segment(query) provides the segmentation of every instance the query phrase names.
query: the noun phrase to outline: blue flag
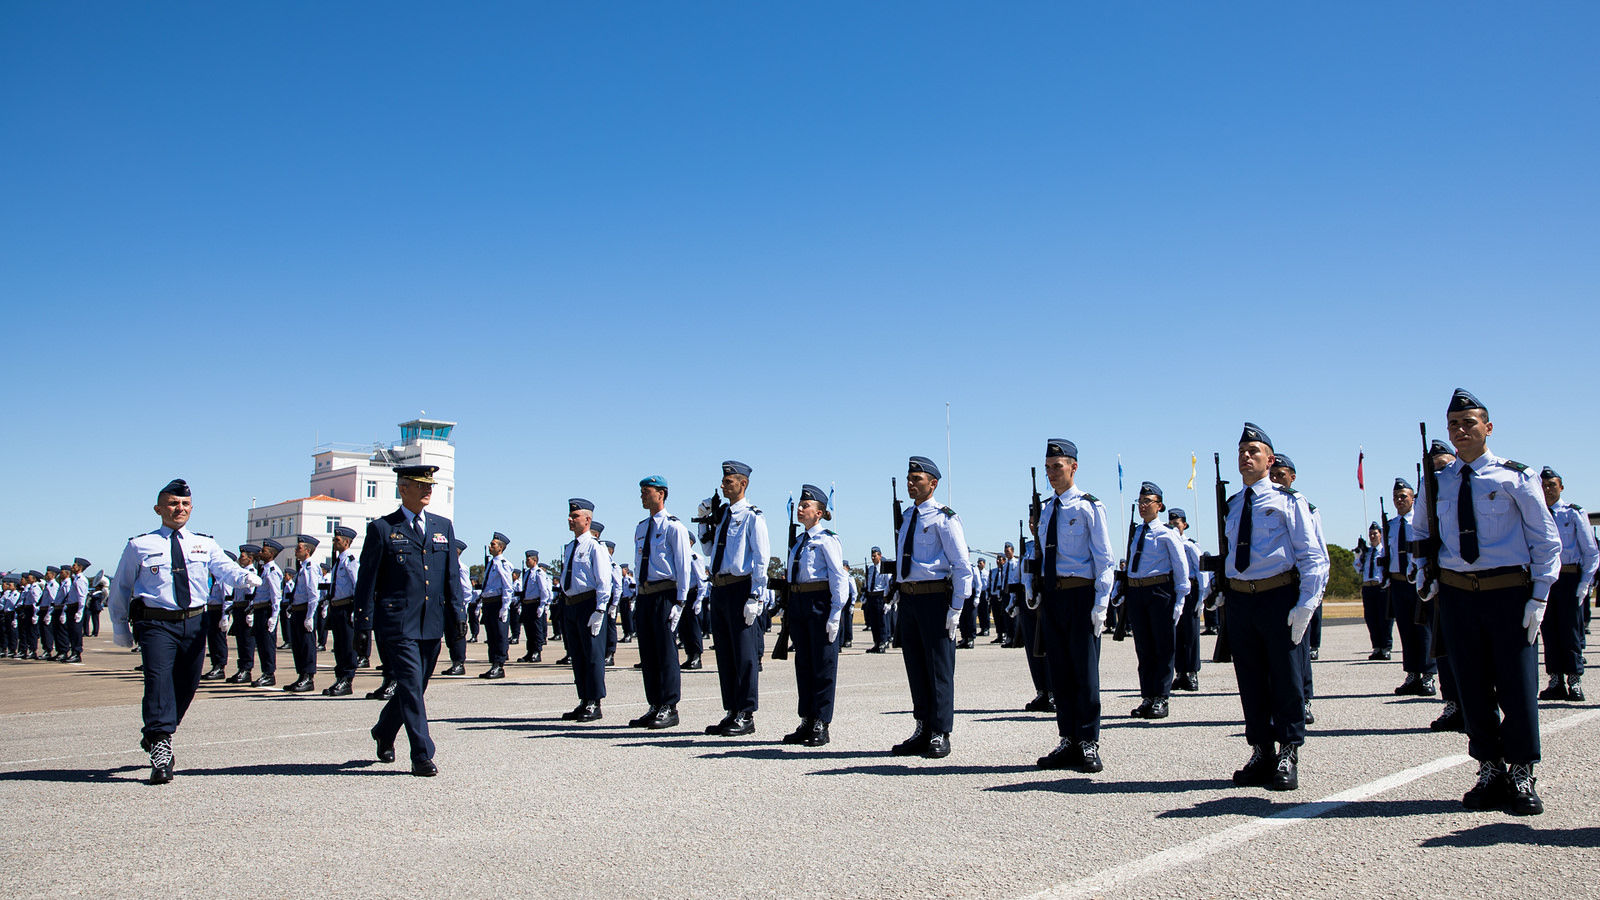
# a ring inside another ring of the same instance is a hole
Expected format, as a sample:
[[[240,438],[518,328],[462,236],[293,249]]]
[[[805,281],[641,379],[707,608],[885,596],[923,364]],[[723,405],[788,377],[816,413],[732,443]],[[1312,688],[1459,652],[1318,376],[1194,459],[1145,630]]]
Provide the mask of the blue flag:
[[[1120,460],[1120,454],[1118,460],[1118,475],[1119,493],[1123,492],[1123,467]]]

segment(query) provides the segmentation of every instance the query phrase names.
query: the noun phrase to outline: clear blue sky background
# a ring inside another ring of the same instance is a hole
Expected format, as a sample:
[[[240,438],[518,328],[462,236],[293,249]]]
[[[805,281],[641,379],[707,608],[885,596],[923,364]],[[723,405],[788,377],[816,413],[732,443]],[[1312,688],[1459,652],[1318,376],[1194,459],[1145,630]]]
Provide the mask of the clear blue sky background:
[[[1420,418],[1439,430],[1451,388],[1468,385],[1492,407],[1498,453],[1563,471],[1577,501],[1600,506],[1593,347],[1600,268],[1600,8],[1593,4],[743,4],[72,3],[0,2],[0,313],[7,349],[1,567],[36,567],[80,554],[109,565],[127,536],[153,526],[153,491],[175,475],[195,484],[197,528],[237,543],[249,504],[305,495],[315,441],[389,439],[417,411],[458,421],[458,532],[478,544],[495,528],[550,554],[564,537],[565,497],[587,495],[624,542],[639,516],[636,480],[660,472],[674,485],[670,508],[687,517],[731,456],[755,466],[752,496],[776,519],[801,482],[838,483],[838,530],[852,559],[889,538],[889,481],[915,452],[945,460],[945,403],[951,403],[953,500],[977,549],[1014,537],[1046,436],[1079,443],[1082,486],[1115,504],[1120,452],[1131,499],[1141,478],[1181,494],[1192,451],[1201,455],[1200,540],[1211,544],[1210,452],[1231,453],[1244,419],[1260,423],[1293,458],[1334,542],[1352,544],[1364,520],[1353,468],[1364,444],[1370,487],[1413,472]]]

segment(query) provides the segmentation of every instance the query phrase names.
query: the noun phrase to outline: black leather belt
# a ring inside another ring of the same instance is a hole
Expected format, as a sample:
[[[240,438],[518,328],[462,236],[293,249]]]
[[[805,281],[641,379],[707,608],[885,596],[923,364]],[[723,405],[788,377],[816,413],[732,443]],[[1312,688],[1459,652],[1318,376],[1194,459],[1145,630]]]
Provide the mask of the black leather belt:
[[[1560,567],[1560,574],[1581,574],[1581,566],[1578,564],[1562,564]]]
[[[575,594],[571,594],[563,595],[563,600],[565,605],[570,606],[580,605],[596,597],[596,590],[590,590]]]
[[[1126,582],[1129,587],[1140,587],[1153,586],[1163,584],[1169,584],[1173,582],[1173,577],[1171,573],[1166,573],[1144,578],[1128,578]]]
[[[130,616],[130,621],[183,621],[202,614],[206,611],[206,606],[202,605],[182,610],[170,610],[158,608],[144,607],[135,614]]]
[[[676,589],[677,583],[671,579],[664,579],[655,581],[647,581],[639,585],[637,591],[639,595],[649,595]]]
[[[944,580],[931,580],[927,581],[920,581],[902,582],[896,588],[901,594],[910,595],[922,595],[948,593],[952,591],[951,583]]]
[[[330,608],[336,608],[351,605],[353,602],[353,597],[347,597],[339,599],[335,599],[329,602]]]
[[[830,583],[826,581],[819,581],[817,582],[794,582],[789,585],[788,591],[791,595],[798,594],[816,593],[830,589]]]
[[[751,580],[752,575],[722,574],[712,574],[711,579],[712,585],[718,587],[724,587],[738,582]]]

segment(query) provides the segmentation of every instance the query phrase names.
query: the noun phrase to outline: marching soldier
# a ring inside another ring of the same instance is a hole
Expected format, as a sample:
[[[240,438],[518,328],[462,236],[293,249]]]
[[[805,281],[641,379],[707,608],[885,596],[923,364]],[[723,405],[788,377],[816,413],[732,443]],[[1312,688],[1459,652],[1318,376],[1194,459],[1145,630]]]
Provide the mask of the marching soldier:
[[[466,598],[460,595],[460,560],[452,548],[455,537],[451,520],[427,512],[438,466],[410,465],[394,468],[402,506],[394,512],[369,522],[359,563],[355,605],[357,622],[369,623],[380,648],[386,679],[393,679],[395,689],[371,731],[379,761],[393,762],[395,738],[403,725],[410,745],[411,775],[430,778],[439,772],[433,760],[435,746],[429,733],[424,694],[438,659],[447,606],[457,609],[457,632],[462,632]]]
[[[1031,606],[1036,612],[1034,640],[1045,648],[1060,740],[1056,748],[1036,762],[1043,769],[1073,769],[1090,774],[1104,769],[1098,746],[1101,712],[1099,677],[1100,640],[1111,595],[1114,574],[1109,526],[1103,502],[1074,485],[1079,453],[1073,441],[1053,437],[1047,441],[1044,469],[1053,493],[1042,502],[1039,520],[1032,524],[1040,563],[1038,580],[1032,584]],[[1024,620],[1031,612],[1019,611]]]
[[[1385,561],[1382,555],[1383,533],[1379,522],[1373,521],[1369,526],[1365,546],[1357,553],[1354,561],[1362,586],[1363,617],[1368,633],[1372,649],[1368,661],[1388,661],[1392,653],[1394,619],[1389,607]]]
[[[360,564],[350,548],[357,534],[353,528],[341,525],[335,528],[329,577],[328,626],[333,638],[335,683],[322,692],[327,696],[347,696],[353,693],[352,681],[357,669],[355,638],[355,613],[354,604]]]
[[[503,555],[510,542],[504,534],[495,532],[489,545],[489,559],[483,575],[483,584],[479,607],[485,630],[485,640],[490,668],[478,676],[483,679],[501,679],[505,677],[504,665],[509,657],[508,624],[513,582],[510,566]]]
[[[1166,717],[1175,671],[1177,625],[1182,616],[1189,589],[1188,555],[1179,532],[1158,521],[1159,514],[1165,511],[1164,497],[1159,486],[1147,481],[1141,484],[1137,509],[1143,523],[1136,534],[1128,567],[1123,603],[1135,644],[1142,701],[1131,713],[1133,717],[1154,719]]]
[[[1392,496],[1396,514],[1390,521],[1384,553],[1388,560],[1388,573],[1390,608],[1395,618],[1402,646],[1402,664],[1405,675],[1404,682],[1393,691],[1398,695],[1435,696],[1437,692],[1435,680],[1438,669],[1433,653],[1431,625],[1419,621],[1418,598],[1412,581],[1413,567],[1411,548],[1414,537],[1414,515],[1415,489],[1403,478],[1396,478]]]
[[[1561,539],[1560,574],[1549,591],[1547,613],[1542,622],[1545,665],[1550,684],[1539,695],[1540,700],[1567,700],[1582,703],[1585,699],[1581,681],[1584,670],[1584,609],[1600,563],[1600,553],[1586,513],[1578,505],[1561,500],[1565,480],[1550,467],[1546,465],[1541,472],[1542,492]]]
[[[636,565],[638,581],[635,616],[646,696],[649,706],[644,715],[630,721],[629,726],[662,729],[675,726],[680,722],[676,707],[681,697],[681,675],[674,637],[686,604],[691,581],[692,539],[686,527],[665,509],[669,486],[663,476],[653,475],[640,480],[641,506],[651,514],[637,525],[635,537]]]
[[[733,459],[722,462],[722,477],[719,490],[728,503],[721,506],[717,520],[702,523],[699,536],[702,547],[709,559],[710,587],[708,600],[721,697],[725,714],[721,721],[706,728],[707,735],[738,736],[754,733],[754,715],[759,705],[759,670],[762,654],[762,636],[756,621],[761,612],[768,578],[767,567],[770,551],[769,534],[763,513],[746,497],[752,467]],[[702,503],[701,517],[709,520],[713,497]]]
[[[186,529],[192,510],[192,491],[185,481],[176,478],[159,490],[154,509],[161,519],[160,528],[129,540],[118,564],[110,600],[115,644],[127,647],[138,641],[144,685],[141,747],[151,755],[151,785],[170,782],[175,764],[171,741],[198,688],[204,658],[205,638],[202,616],[206,610],[209,575],[231,586],[256,587],[261,579],[230,560],[211,537]]]
[[[580,497],[568,500],[568,527],[575,538],[563,548],[562,593],[562,617],[566,620],[562,632],[572,667],[580,704],[561,718],[582,723],[603,718],[602,701],[606,695],[604,653],[604,641],[600,633],[605,623],[607,599],[612,593],[612,559],[592,533],[593,503]]]
[[[904,606],[900,637],[916,726],[911,736],[891,749],[895,755],[920,754],[928,758],[944,758],[951,752],[950,733],[953,729],[954,646],[962,605],[971,592],[972,576],[962,524],[955,511],[934,501],[941,472],[930,458],[914,455],[908,460],[907,492],[914,504],[904,515],[895,539],[898,556],[896,594]]]
[[[262,671],[261,675],[250,684],[255,687],[275,687],[278,621],[283,598],[283,572],[276,562],[276,557],[284,549],[282,544],[272,538],[261,541],[261,553],[256,562],[262,584],[254,588],[254,600],[252,604],[253,634]]]
[[[1238,444],[1238,468],[1245,488],[1227,500],[1226,533],[1233,552],[1224,559],[1226,619],[1251,758],[1232,778],[1237,786],[1265,786],[1277,792],[1298,789],[1298,752],[1305,735],[1305,672],[1309,657],[1300,647],[1328,577],[1327,558],[1304,497],[1270,482],[1268,476],[1274,457],[1271,439],[1259,426],[1246,422]]]
[[[1195,692],[1199,690],[1198,673],[1201,667],[1200,636],[1200,603],[1204,593],[1203,587],[1208,574],[1200,571],[1200,553],[1198,544],[1186,535],[1188,525],[1186,513],[1182,508],[1168,508],[1167,525],[1179,534],[1186,557],[1189,576],[1189,587],[1176,629],[1175,667],[1177,671],[1173,686],[1177,690]]]
[[[285,692],[302,693],[314,690],[314,677],[317,667],[317,646],[315,638],[315,617],[319,601],[318,585],[322,575],[311,559],[319,543],[319,539],[307,534],[299,534],[297,538],[294,552],[296,563],[293,581],[293,593],[289,603],[288,632],[285,636],[289,642],[297,673],[296,681],[282,688]]]
[[[850,587],[849,571],[843,560],[841,543],[832,531],[821,527],[822,521],[832,519],[826,492],[812,484],[803,485],[795,516],[804,529],[787,558],[789,588],[784,614],[790,625],[797,682],[799,727],[782,739],[784,743],[817,747],[827,744],[835,697],[842,613]]]
[[[1561,538],[1542,495],[1525,465],[1495,456],[1486,447],[1494,428],[1485,405],[1468,392],[1457,388],[1447,408],[1448,434],[1458,457],[1435,474],[1438,498],[1419,498],[1437,510],[1438,577],[1424,567],[1416,579],[1420,598],[1439,602],[1440,620],[1468,737],[1468,753],[1480,763],[1477,784],[1463,796],[1463,805],[1472,810],[1507,806],[1514,815],[1535,815],[1543,811],[1532,769],[1540,761],[1535,645],[1551,589],[1560,573]],[[1426,546],[1433,526],[1424,515],[1414,527],[1420,545]]]
[[[225,679],[228,684],[250,684],[253,679],[256,646],[253,631],[252,620],[255,589],[244,586],[232,587],[232,603],[228,605],[232,615],[231,631],[234,636],[237,661],[236,674]],[[256,572],[256,558],[262,551],[261,546],[247,543],[239,546],[237,560],[240,567]]]

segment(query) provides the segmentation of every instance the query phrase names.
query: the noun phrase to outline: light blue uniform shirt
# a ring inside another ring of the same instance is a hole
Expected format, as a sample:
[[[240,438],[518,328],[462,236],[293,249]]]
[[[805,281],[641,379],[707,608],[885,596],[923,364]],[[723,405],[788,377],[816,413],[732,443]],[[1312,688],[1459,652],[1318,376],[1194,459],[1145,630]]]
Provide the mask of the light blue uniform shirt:
[[[1033,542],[1035,552],[1043,558],[1050,528],[1055,528],[1056,559],[1055,572],[1042,572],[1045,577],[1082,577],[1094,580],[1094,612],[1102,614],[1107,610],[1114,581],[1114,573],[1109,525],[1104,505],[1074,485],[1063,493],[1047,496],[1042,502],[1039,527],[1040,540]]]
[[[1435,474],[1439,496],[1436,506],[1441,539],[1439,557],[1440,568],[1466,573],[1511,566],[1527,567],[1533,583],[1533,598],[1546,601],[1550,587],[1559,575],[1561,543],[1556,524],[1544,500],[1537,475],[1522,471],[1487,451],[1472,463],[1471,493],[1479,547],[1479,557],[1470,564],[1460,557],[1459,493],[1465,464],[1458,458]],[[1416,517],[1412,527],[1418,541],[1430,537],[1426,514]],[[1426,509],[1427,480],[1423,480],[1417,501],[1418,509]]]
[[[347,550],[344,554],[334,554],[332,561],[333,567],[330,580],[332,584],[331,599],[336,600],[354,597],[359,570],[359,563],[355,554]]]
[[[612,592],[613,563],[605,547],[587,531],[563,547],[564,569],[560,579],[564,590],[569,597],[593,590],[596,594],[597,604],[601,607],[608,606]]]
[[[952,591],[951,609],[961,609],[972,592],[973,571],[970,564],[962,523],[957,515],[949,513],[931,497],[915,507],[917,533],[912,535],[911,562],[908,572],[902,572],[901,560],[905,550],[907,534],[912,522],[912,511],[905,512],[901,527],[898,531],[892,557],[898,582],[912,582],[950,580]]]
[[[1578,592],[1580,597],[1593,582],[1600,564],[1600,551],[1586,515],[1582,509],[1565,501],[1559,501],[1551,509],[1562,544],[1560,561],[1562,565],[1580,565]]]
[[[125,547],[112,580],[109,608],[115,636],[132,640],[128,618],[131,601],[138,598],[146,607],[170,610],[179,610],[174,588],[172,562],[169,558],[173,531],[164,525],[154,531],[130,539]],[[228,557],[211,537],[185,529],[177,531],[178,543],[183,552],[191,606],[202,603],[209,592],[209,578],[216,578],[231,587],[243,585],[249,573]]]
[[[481,594],[482,599],[499,599],[510,600],[513,580],[510,566],[503,554],[489,557],[488,570],[484,573],[483,588]]]
[[[283,598],[283,572],[274,560],[259,565],[259,573],[264,583],[255,591],[252,607],[257,609],[265,607],[269,610],[270,620],[275,622],[278,618]]]
[[[690,584],[690,561],[692,553],[692,541],[688,530],[676,517],[670,516],[664,508],[661,512],[643,520],[636,526],[635,543],[635,569],[642,582],[674,581],[676,585],[676,604],[681,605],[686,602]],[[646,531],[651,535],[650,559],[643,559]]]
[[[786,571],[795,574],[796,583],[828,582],[831,593],[831,605],[830,618],[839,615],[850,595],[850,577],[843,563],[842,546],[835,533],[821,527],[820,520],[816,526],[803,532],[789,555]],[[798,560],[798,572],[795,567]]]
[[[1189,588],[1189,553],[1185,548],[1183,539],[1176,530],[1158,521],[1138,525],[1135,534],[1136,542],[1133,551],[1138,557],[1138,568],[1129,572],[1129,578],[1146,578],[1169,574],[1173,577],[1177,603],[1183,603]],[[1129,556],[1130,566],[1134,556]]]
[[[728,520],[721,568],[713,574],[751,577],[751,598],[758,598],[764,595],[770,549],[768,529],[762,512],[748,502],[748,498],[742,498],[737,502],[723,508],[723,518]],[[708,565],[714,559],[717,536],[721,528],[719,524],[700,526],[701,547]]]
[[[1228,499],[1226,523],[1229,550],[1225,562],[1225,573],[1229,578],[1254,581],[1269,578],[1296,568],[1299,573],[1299,607],[1315,610],[1325,588],[1329,570],[1326,552],[1318,536],[1308,504],[1302,496],[1262,478]],[[1251,497],[1251,536],[1248,569],[1242,573],[1236,569],[1236,543],[1246,493]]]

